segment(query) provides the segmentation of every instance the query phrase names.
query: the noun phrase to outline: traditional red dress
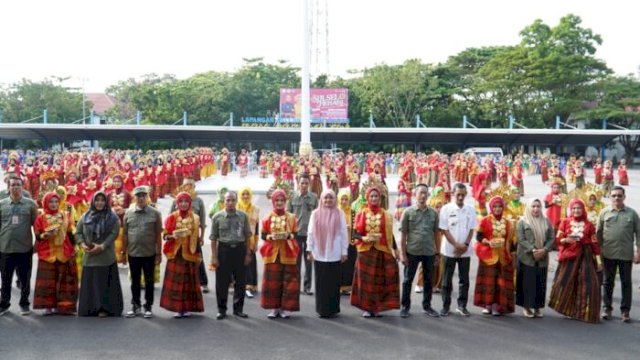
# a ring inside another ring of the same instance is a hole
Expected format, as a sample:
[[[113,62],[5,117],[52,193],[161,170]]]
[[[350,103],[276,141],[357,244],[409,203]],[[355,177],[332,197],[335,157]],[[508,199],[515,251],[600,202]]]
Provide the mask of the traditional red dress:
[[[545,196],[544,200],[546,211],[546,216],[551,223],[554,229],[554,233],[558,233],[557,232],[562,216],[562,194],[551,192]]]
[[[98,178],[98,172],[90,171],[90,176],[83,181],[83,185],[85,190],[85,201],[88,205],[93,198],[93,194],[102,188],[102,181]]]
[[[160,306],[167,310],[179,313],[190,312],[204,312],[204,305],[200,285],[198,267],[202,259],[197,249],[199,239],[200,219],[190,208],[187,212],[176,211],[170,214],[165,220],[163,234],[168,235],[174,235],[175,239],[166,240],[163,247],[163,252],[167,258],[166,268],[164,278]],[[180,193],[176,198],[177,204],[185,195],[190,198],[186,193]]]
[[[74,254],[74,246],[69,237],[73,235],[71,219],[61,210],[52,211],[48,208],[50,200],[54,198],[60,199],[56,193],[47,193],[43,200],[44,207],[43,212],[35,219],[34,230],[37,239],[34,248],[39,258],[34,295],[34,309],[56,309],[61,312],[75,312],[78,295],[78,284],[77,269]]]
[[[353,306],[373,314],[387,310],[400,308],[399,289],[399,272],[398,265],[392,254],[394,241],[392,228],[393,224],[392,215],[378,206],[368,205],[356,215],[354,221],[354,230],[357,235],[355,242],[358,253],[355,267],[352,291],[350,301]],[[368,237],[374,234],[380,239],[373,242],[367,241]],[[371,192],[371,188],[367,193],[367,200]]]
[[[596,163],[593,168],[595,179],[595,184],[600,185],[602,184],[603,176],[602,178],[603,170],[602,166],[600,163]]]
[[[300,276],[296,264],[299,248],[294,236],[297,231],[297,222],[294,214],[283,211],[272,210],[261,222],[261,236],[265,243],[260,249],[260,253],[263,259],[264,267],[260,304],[263,309],[279,309],[287,311],[299,311]],[[279,196],[284,196],[284,191],[276,190],[272,195],[272,200]]]
[[[39,188],[40,184],[39,177],[40,175],[37,167],[28,165],[24,168],[26,179],[24,188],[33,196],[36,196],[39,192]]]
[[[625,186],[629,185],[629,180],[626,165],[622,164],[621,163],[618,167],[617,171],[618,171],[619,184]]]
[[[600,283],[596,267],[596,257],[601,253],[596,238],[596,229],[586,218],[586,212],[584,204],[581,200],[572,200],[568,208],[572,208],[576,203],[580,203],[583,210],[580,218],[569,217],[563,220],[557,233],[556,242],[558,250],[558,261],[559,265],[554,280],[549,301],[549,306],[561,314],[579,320],[592,323],[599,323],[601,302]],[[563,238],[572,237],[578,240],[572,243],[562,243]]]
[[[479,260],[474,297],[474,305],[484,308],[497,304],[497,312],[502,314],[514,312],[515,304],[514,281],[514,269],[510,249],[512,245],[514,232],[512,223],[500,215],[492,214],[483,218],[478,227],[477,240],[474,244],[474,248]],[[492,247],[481,242],[485,239],[498,243],[503,243],[498,247]],[[500,197],[498,201],[495,197],[490,203],[490,210],[496,201],[504,203]]]
[[[540,164],[541,178],[543,183],[547,183],[547,182],[549,179],[548,168],[548,164],[546,159],[545,158],[541,158],[540,160]]]

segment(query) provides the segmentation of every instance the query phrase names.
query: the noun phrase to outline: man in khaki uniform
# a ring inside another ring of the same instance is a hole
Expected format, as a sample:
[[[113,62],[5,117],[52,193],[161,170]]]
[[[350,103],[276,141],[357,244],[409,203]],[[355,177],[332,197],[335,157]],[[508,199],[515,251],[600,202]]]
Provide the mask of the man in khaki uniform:
[[[234,315],[243,318],[249,317],[243,312],[246,280],[246,269],[252,257],[252,231],[248,216],[240,210],[236,210],[237,196],[235,192],[230,191],[224,195],[225,209],[218,212],[212,217],[212,225],[210,238],[212,247],[211,264],[216,266],[216,293],[218,309],[217,320],[226,318],[228,290],[232,275],[235,281],[234,288],[233,311]]]
[[[148,187],[144,186],[139,186],[132,191],[135,198],[135,207],[127,210],[123,219],[123,248],[122,257],[124,262],[129,261],[131,277],[132,309],[124,316],[131,318],[141,314],[142,310],[140,298],[141,286],[141,274],[144,273],[145,283],[145,292],[144,317],[149,318],[153,317],[152,308],[154,300],[154,274],[155,266],[161,262],[162,256],[162,242],[161,238],[163,226],[160,212],[147,204]]]

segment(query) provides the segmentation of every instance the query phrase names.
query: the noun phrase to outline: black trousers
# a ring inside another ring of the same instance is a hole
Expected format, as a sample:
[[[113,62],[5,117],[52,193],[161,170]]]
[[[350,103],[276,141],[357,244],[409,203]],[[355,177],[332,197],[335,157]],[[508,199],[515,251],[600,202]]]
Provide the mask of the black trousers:
[[[257,288],[258,280],[257,263],[256,254],[252,253],[251,257],[251,261],[250,263],[246,268],[246,284],[247,286],[251,286],[255,288]]]
[[[21,306],[29,306],[30,285],[33,251],[22,253],[0,253],[0,268],[2,285],[0,307],[6,308],[10,307],[11,293],[12,288],[11,285],[14,273],[15,272],[21,284],[21,296],[19,304]]]
[[[244,243],[230,245],[218,242],[217,253],[218,251],[218,265],[216,269],[216,292],[218,311],[225,314],[227,310],[227,301],[229,290],[229,285],[233,276],[234,281],[233,310],[242,312],[244,303],[246,279],[246,267],[244,263],[246,252],[246,247]]]
[[[631,307],[632,297],[632,260],[624,261],[626,260],[608,259],[603,257],[603,270],[604,274],[603,287],[603,293],[602,297],[603,303],[603,307],[608,310],[612,310],[612,298],[615,285],[615,280],[617,272],[619,269],[620,275],[622,298],[620,308],[622,312],[629,312]]]
[[[435,255],[429,256],[415,255],[407,254],[408,265],[404,267],[404,278],[402,284],[402,307],[409,309],[411,305],[411,287],[419,264],[422,263],[423,277],[423,299],[422,304],[423,310],[431,307],[432,294],[431,273],[433,270],[433,266],[435,259]]]
[[[138,306],[142,305],[140,297],[141,293],[141,274],[144,273],[145,281],[145,304],[144,306],[145,310],[151,310],[154,300],[154,280],[155,260],[155,256],[145,257],[136,257],[128,256],[131,276],[131,282],[132,304]]]
[[[307,239],[307,236],[295,236],[300,250],[297,257],[297,262],[296,262],[299,274],[302,274],[301,268],[302,266],[302,262],[304,262],[305,268],[304,274],[302,278],[303,280],[303,291],[311,291],[312,284],[313,268],[313,262],[308,259],[306,255],[307,247],[306,243]]]
[[[200,285],[203,286],[207,286],[208,284],[208,279],[206,269],[204,262],[205,261],[201,261],[198,268],[199,274]],[[200,245],[198,245],[197,250],[202,256],[202,249]]]
[[[441,293],[444,309],[449,309],[451,304],[452,281],[456,265],[458,265],[459,290],[458,293],[457,303],[459,307],[466,308],[468,300],[468,293],[470,285],[469,282],[470,257],[461,257],[457,258],[442,256],[441,257],[444,262],[444,267]]]

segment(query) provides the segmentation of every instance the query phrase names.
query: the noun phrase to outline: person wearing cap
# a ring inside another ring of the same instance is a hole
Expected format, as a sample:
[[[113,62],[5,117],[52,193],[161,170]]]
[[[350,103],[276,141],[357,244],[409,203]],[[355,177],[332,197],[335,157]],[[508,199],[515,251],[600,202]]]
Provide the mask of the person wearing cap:
[[[162,219],[159,211],[148,205],[148,189],[145,185],[134,188],[135,207],[127,210],[123,220],[123,246],[121,257],[123,263],[129,262],[131,275],[132,309],[126,313],[126,317],[134,317],[142,313],[140,297],[141,285],[141,276],[144,272],[145,288],[144,318],[149,318],[153,317],[152,308],[154,300],[154,269],[161,261],[162,235]]]

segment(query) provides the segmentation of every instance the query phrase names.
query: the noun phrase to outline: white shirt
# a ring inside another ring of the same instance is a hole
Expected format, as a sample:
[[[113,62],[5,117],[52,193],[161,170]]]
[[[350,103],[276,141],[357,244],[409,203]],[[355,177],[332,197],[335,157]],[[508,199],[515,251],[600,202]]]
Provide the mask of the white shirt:
[[[439,228],[443,230],[448,230],[457,243],[465,243],[467,239],[469,232],[477,227],[477,218],[473,207],[465,204],[461,209],[457,206],[454,201],[443,206],[440,211],[439,218]],[[450,257],[457,257],[454,253],[455,247],[445,238],[442,239],[440,253],[445,256]],[[470,257],[473,252],[471,242],[465,253],[459,257]]]
[[[316,260],[322,262],[336,262],[341,260],[341,256],[347,256],[349,244],[347,234],[347,226],[344,212],[338,208],[340,216],[340,230],[336,232],[334,239],[327,239],[328,241],[325,247],[325,253],[321,254],[319,249],[317,235],[315,229],[315,217],[316,211],[312,212],[307,233],[307,251],[311,251],[315,261]]]

